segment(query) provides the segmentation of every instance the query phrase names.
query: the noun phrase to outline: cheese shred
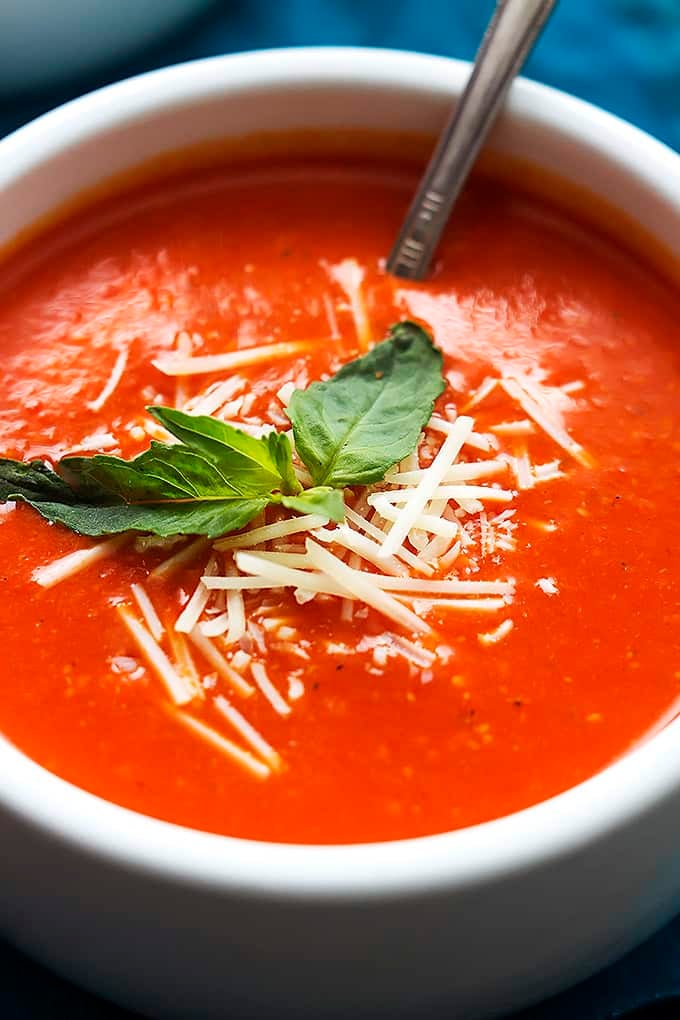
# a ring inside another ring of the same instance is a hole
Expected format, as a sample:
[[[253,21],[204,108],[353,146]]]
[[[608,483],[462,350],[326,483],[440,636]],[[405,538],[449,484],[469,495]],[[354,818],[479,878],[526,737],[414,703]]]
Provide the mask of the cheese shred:
[[[254,689],[251,684],[244,680],[219,651],[210,639],[201,634],[198,630],[194,630],[187,636],[203,656],[217,672],[230,686],[234,691],[243,697],[248,697],[254,693]]]
[[[92,411],[97,412],[101,410],[118,386],[124,374],[128,358],[128,348],[126,347],[119,352],[109,376],[99,395],[93,400],[87,402],[87,407]]]
[[[176,631],[187,634],[194,630],[210,598],[210,592],[200,578],[197,586],[174,625]],[[217,572],[217,561],[213,556],[205,567],[205,576],[214,576]]]
[[[112,555],[129,541],[129,535],[122,534],[86,549],[77,550],[33,571],[32,580],[42,587],[50,588],[59,583],[74,576],[98,562]]]
[[[131,586],[131,591],[144,618],[147,627],[156,641],[160,641],[165,631],[164,627],[152,602],[143,586],[134,582]]]
[[[250,670],[252,678],[259,689],[277,714],[283,716],[288,716],[291,712],[291,708],[272,683],[264,665],[259,662],[252,661],[250,664]]]
[[[173,353],[162,356],[152,361],[153,366],[164,374],[170,376],[186,376],[230,371],[263,362],[290,358],[311,352],[317,346],[315,341],[300,341],[265,344],[221,354],[189,357]]]
[[[452,465],[473,428],[473,418],[462,416],[457,419],[429,468],[417,486],[408,497],[399,521],[395,523],[386,536],[381,548],[383,557],[393,555],[403,543],[418,517],[423,511],[428,501],[433,498],[446,473]]]
[[[214,700],[215,707],[257,755],[273,770],[277,770],[282,766],[281,757],[262,736],[228,700],[224,695],[218,695]]]
[[[483,645],[493,645],[499,642],[510,633],[514,626],[512,619],[506,619],[493,630],[488,632],[478,634],[478,640]]]
[[[166,580],[184,567],[190,564],[209,548],[209,539],[199,538],[186,545],[180,550],[156,566],[148,577],[152,580]]]
[[[137,646],[149,665],[161,680],[173,702],[177,705],[185,705],[194,699],[194,693],[176,670],[161,647],[151,634],[133,615],[125,606],[119,605],[117,609],[121,619]]]
[[[428,633],[430,629],[426,623],[392,596],[381,590],[372,580],[372,575],[349,567],[335,556],[309,538],[306,543],[307,552],[313,565],[333,579],[348,594],[358,598],[410,631],[418,633]]]
[[[172,717],[244,770],[259,779],[266,779],[272,774],[269,766],[249,752],[219,733],[211,727],[185,712],[176,710],[172,713]]]

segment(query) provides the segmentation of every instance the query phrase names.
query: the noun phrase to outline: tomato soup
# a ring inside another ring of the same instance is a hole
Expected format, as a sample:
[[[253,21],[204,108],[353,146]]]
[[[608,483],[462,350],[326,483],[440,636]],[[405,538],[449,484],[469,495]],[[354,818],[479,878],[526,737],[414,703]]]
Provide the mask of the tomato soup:
[[[417,179],[417,171],[365,158],[275,158],[249,166],[223,165],[144,183],[91,205],[23,246],[0,270],[0,455],[55,465],[66,454],[132,457],[169,435],[144,409],[157,404],[228,422],[252,436],[288,431],[290,397],[372,349],[394,323],[410,319],[428,331],[443,354],[444,390],[415,450],[379,482],[345,489],[347,516],[340,527],[313,512],[306,533],[293,514],[272,506],[225,539],[137,534],[85,539],[14,501],[0,506],[0,626],[4,645],[0,732],[46,769],[116,804],[185,826],[257,840],[314,843],[382,841],[442,832],[493,819],[544,800],[592,776],[676,714],[680,689],[679,553],[674,500],[680,478],[680,298],[637,253],[626,251],[581,217],[497,179],[475,178],[458,206],[429,280],[417,284],[388,277],[383,265]],[[381,544],[402,523],[405,534],[386,558]]]

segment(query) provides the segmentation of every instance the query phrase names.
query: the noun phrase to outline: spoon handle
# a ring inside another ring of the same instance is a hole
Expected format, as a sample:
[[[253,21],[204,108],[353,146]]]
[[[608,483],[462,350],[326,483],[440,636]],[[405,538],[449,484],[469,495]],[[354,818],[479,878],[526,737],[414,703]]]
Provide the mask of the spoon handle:
[[[458,105],[442,134],[415,196],[387,262],[387,270],[395,276],[419,280],[426,272],[447,220],[474,161],[491,127],[511,83],[521,68],[557,1],[553,0],[499,0],[481,45],[469,80]]]

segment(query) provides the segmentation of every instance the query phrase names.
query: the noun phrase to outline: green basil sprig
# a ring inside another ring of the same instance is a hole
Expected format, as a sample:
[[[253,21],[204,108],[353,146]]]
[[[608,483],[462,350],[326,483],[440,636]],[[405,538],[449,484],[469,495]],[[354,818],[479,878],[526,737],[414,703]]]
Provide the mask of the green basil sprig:
[[[412,322],[402,322],[392,327],[387,340],[377,345],[366,355],[345,365],[333,378],[293,393],[288,411],[293,427],[297,452],[316,485],[303,491],[294,472],[290,442],[284,432],[256,438],[215,418],[190,415],[172,408],[150,407],[147,411],[179,441],[175,443],[152,442],[149,449],[131,460],[105,455],[64,457],[54,472],[40,460],[28,463],[0,458],[0,501],[22,500],[48,520],[83,535],[98,536],[128,531],[150,532],[158,535],[199,534],[212,538],[240,529],[272,503],[300,513],[318,513],[338,522],[344,518],[343,488],[379,481],[393,465],[414,451],[420,432],[431,416],[436,397],[443,391],[442,358],[426,332]]]

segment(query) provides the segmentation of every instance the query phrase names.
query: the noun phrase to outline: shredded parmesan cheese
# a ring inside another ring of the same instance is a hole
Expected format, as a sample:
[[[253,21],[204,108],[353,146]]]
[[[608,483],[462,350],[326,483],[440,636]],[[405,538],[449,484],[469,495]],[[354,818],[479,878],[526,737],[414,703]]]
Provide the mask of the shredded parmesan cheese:
[[[210,598],[210,592],[205,586],[201,578],[198,583],[192,595],[174,625],[175,630],[187,634],[194,630]],[[214,576],[217,572],[217,560],[212,556],[205,568],[205,576]]]
[[[281,765],[281,757],[262,736],[223,695],[219,695],[213,700],[216,708],[250,747],[257,754],[274,770],[278,770]]]
[[[510,633],[514,625],[512,619],[506,619],[493,630],[488,632],[478,634],[478,639],[481,644],[486,645],[492,645],[499,642]]]
[[[288,716],[291,712],[291,708],[271,682],[264,665],[262,663],[253,661],[250,665],[250,669],[251,675],[256,685],[275,711],[282,716]]]
[[[288,381],[281,386],[276,395],[283,407],[287,407],[292,395],[296,388],[294,381]]]
[[[349,507],[345,507],[345,516],[348,522],[364,532],[371,537],[381,543],[384,539],[384,532],[370,521],[361,516]],[[428,564],[423,562],[415,555],[402,547],[396,554],[397,558],[401,560],[417,572],[430,575],[434,572],[432,567]]]
[[[321,573],[292,568],[270,559],[275,556],[292,556],[296,554],[273,554],[237,552],[235,558],[239,570],[256,576],[247,578],[233,577],[204,578],[205,587],[228,590],[233,589],[290,587],[301,588],[306,591],[347,597],[347,593],[342,587]],[[308,566],[309,562],[306,558],[303,565]]]
[[[225,380],[211,386],[199,396],[188,401],[184,407],[185,412],[197,415],[212,415],[245,388],[246,382],[244,378],[237,376],[233,376]]]
[[[490,426],[490,431],[499,436],[511,436],[509,437],[525,436],[535,432],[534,426],[530,420],[525,419],[503,422]]]
[[[507,502],[512,500],[516,494],[511,490],[506,490],[499,487],[461,484],[455,485],[432,487],[432,491],[425,500],[425,504],[431,499],[445,500],[454,500],[459,503],[472,500],[483,500],[495,502]],[[415,489],[395,489],[372,494],[368,498],[369,504],[377,508],[381,505],[396,504],[404,504],[405,508],[413,508],[412,497],[413,493],[418,491],[419,487]],[[415,522],[422,512],[419,508],[417,515],[413,518]]]
[[[49,588],[62,581],[72,577],[96,563],[112,555],[120,549],[130,539],[126,533],[115,537],[86,549],[81,549],[60,558],[45,566],[35,569],[32,574],[32,580],[44,588]]]
[[[247,629],[261,655],[265,656],[267,653],[267,646],[263,628],[251,619],[248,623]]]
[[[585,388],[585,384],[583,380],[575,380],[564,384],[560,387],[563,392],[568,395],[581,391]]]
[[[425,598],[415,598],[413,604],[415,609],[419,612],[425,614],[435,608],[468,612],[493,612],[507,608],[508,602],[507,598],[475,598],[470,599],[458,598],[435,598],[431,599]]]
[[[422,668],[427,668],[433,664],[436,659],[436,655],[429,650],[424,648],[419,645],[400,636],[388,632],[384,636],[387,640],[388,644],[407,660]]]
[[[236,643],[246,632],[246,619],[244,599],[241,591],[237,590],[228,591],[226,595],[227,603],[228,628],[226,638],[226,642],[230,645]],[[230,565],[227,572],[232,576],[236,575],[236,569]]]
[[[452,432],[447,437],[425,475],[413,492],[408,494],[408,499],[403,509],[401,518],[392,528],[386,536],[381,548],[384,557],[394,554],[403,543],[412,527],[430,499],[435,498],[436,492],[444,476],[455,460],[463,444],[473,429],[473,420],[468,417],[460,417],[454,424]],[[440,498],[445,498],[442,493]]]
[[[495,389],[498,383],[497,378],[487,377],[483,381],[479,387],[469,398],[463,409],[467,412],[487,398]]]
[[[171,628],[166,632],[171,649],[177,671],[186,682],[196,697],[203,699],[206,695],[186,640],[184,636]]]
[[[254,693],[254,688],[235,671],[210,640],[197,630],[193,630],[188,637],[204,657],[223,679],[225,679],[235,692],[242,696],[247,697]]]
[[[371,539],[352,530],[345,525],[340,525],[333,530],[323,528],[312,531],[313,537],[325,543],[333,543],[349,550],[366,561],[379,566],[383,572],[401,577],[407,574],[406,568],[393,557],[382,557],[381,552],[381,547]]]
[[[309,531],[325,526],[329,523],[329,519],[321,515],[309,514],[286,519],[233,536],[222,539],[216,542],[214,547],[222,551],[243,548],[251,548],[275,539]]]
[[[179,356],[187,357],[190,356],[193,348],[192,340],[189,334],[185,331],[181,331],[177,336],[176,341],[176,349]],[[175,385],[175,408],[183,408],[187,401],[187,386],[184,376],[178,376]]]
[[[310,566],[309,558],[304,550],[304,547],[296,546],[296,552],[270,552],[257,549],[239,551],[236,556],[236,561],[240,564],[244,555],[252,555],[259,560],[294,568],[305,568]]]
[[[527,490],[534,487],[535,481],[532,466],[526,448],[518,451],[515,455],[504,455],[507,462],[514,474],[517,486],[520,491]]]
[[[153,570],[149,576],[153,580],[166,580],[179,570],[199,557],[209,546],[209,540],[203,538],[199,538],[185,546],[181,550],[162,562]]]
[[[305,590],[363,600],[361,595],[343,590],[343,586],[322,568],[315,571],[306,569],[317,565],[310,553],[308,540],[306,554],[297,554],[249,552],[237,552],[236,558],[239,569],[256,577],[249,578],[220,576],[205,576],[202,580],[207,588],[221,590],[255,587],[301,587]],[[396,577],[353,570],[343,563],[344,570],[349,570],[374,587],[400,593],[443,594],[500,594],[511,595],[514,591],[514,581],[483,581],[405,577]],[[287,566],[291,561],[299,566]],[[334,561],[340,562],[337,557],[331,556]]]
[[[539,578],[535,583],[535,586],[539,588],[545,595],[552,596],[558,594],[559,590],[553,577]]]
[[[243,769],[259,779],[266,779],[272,774],[269,766],[212,728],[187,713],[180,711],[176,711],[171,714],[178,721]]]
[[[364,270],[360,266],[355,258],[347,258],[338,264],[328,267],[329,275],[341,286],[347,297],[354,322],[357,338],[360,350],[367,351],[372,341],[372,331],[363,293]]]
[[[124,347],[118,354],[110,374],[104,386],[96,399],[87,402],[87,407],[94,412],[101,410],[116,389],[121,380],[126,368],[128,357],[128,348]]]
[[[297,675],[291,674],[288,678],[288,699],[291,701],[296,701],[303,697],[305,693],[304,685]]]
[[[240,649],[232,654],[231,664],[233,668],[242,673],[249,665],[252,656]]]
[[[500,459],[454,464],[446,473],[442,479],[442,484],[471,481],[499,474],[507,471],[507,462]],[[426,474],[426,470],[421,469],[388,474],[385,480],[394,485],[417,485]]]
[[[227,612],[223,612],[209,620],[201,621],[198,625],[200,632],[206,637],[213,637],[222,635],[227,631],[229,624],[229,617]]]
[[[131,585],[131,591],[137,603],[149,630],[156,641],[160,641],[164,633],[164,628],[150,598],[142,585],[136,583]]]
[[[541,403],[523,387],[518,379],[510,377],[501,379],[501,385],[507,394],[516,401],[535,423],[561,447],[577,461],[587,467],[591,467],[593,462],[591,457],[586,450],[571,437],[564,427],[561,421],[557,420],[553,410],[545,402]]]
[[[317,569],[324,572],[340,585],[347,594],[355,596],[407,629],[419,633],[427,633],[430,629],[426,623],[391,596],[380,589],[373,581],[373,575],[350,568],[336,557],[309,538],[306,545],[310,560]]]
[[[167,354],[152,361],[153,365],[164,374],[170,376],[185,376],[230,371],[234,369],[274,360],[290,358],[310,352],[317,345],[309,341],[267,343],[222,354],[187,357],[175,354]]]
[[[500,446],[498,439],[493,433],[479,433],[472,431],[466,441],[466,445],[478,450],[485,452],[490,452],[498,450]]]
[[[176,705],[183,705],[193,700],[194,694],[174,668],[158,643],[149,632],[132,614],[125,606],[119,605],[117,609],[121,619],[149,665],[161,680],[171,698]]]
[[[555,460],[547,463],[534,465],[534,475],[536,483],[541,483],[553,481],[558,479],[564,477],[564,473],[560,469],[560,460]]]
[[[444,518],[433,514],[421,513],[414,519],[414,527],[428,533],[449,538],[453,540],[458,536],[459,528],[457,524]],[[386,520],[396,522],[400,520],[403,510],[398,510],[390,503],[407,502],[407,495],[402,501],[398,498],[404,490],[391,493],[380,493],[370,497],[373,505]],[[397,497],[392,500],[392,496]]]
[[[330,338],[334,340],[341,339],[341,335],[338,328],[336,313],[332,297],[328,293],[324,293],[323,297],[323,301],[330,332]]]

